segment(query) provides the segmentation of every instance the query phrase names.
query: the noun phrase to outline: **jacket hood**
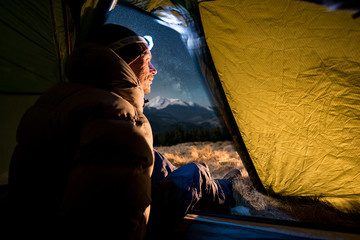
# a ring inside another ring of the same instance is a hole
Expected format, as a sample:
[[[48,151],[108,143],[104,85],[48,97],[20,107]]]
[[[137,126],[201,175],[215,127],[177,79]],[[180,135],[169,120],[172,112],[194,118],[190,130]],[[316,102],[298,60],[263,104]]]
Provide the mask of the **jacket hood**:
[[[142,109],[144,105],[144,95],[143,90],[135,74],[126,62],[119,56],[109,48],[96,43],[84,43],[75,49],[68,59],[66,66],[66,72],[68,79],[72,82],[80,83],[114,92],[128,101],[138,109]]]

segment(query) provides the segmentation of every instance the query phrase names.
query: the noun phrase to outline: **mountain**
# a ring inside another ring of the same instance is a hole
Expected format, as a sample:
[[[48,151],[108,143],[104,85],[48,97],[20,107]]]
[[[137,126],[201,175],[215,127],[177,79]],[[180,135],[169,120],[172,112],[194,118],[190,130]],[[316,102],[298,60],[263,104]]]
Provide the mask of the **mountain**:
[[[195,128],[201,127],[210,129],[221,125],[215,111],[209,107],[205,107],[195,103],[191,102],[187,102],[177,99],[171,99],[160,97],[159,96],[152,99],[146,104],[144,109],[144,113],[150,121],[154,134],[164,133],[162,132],[174,130],[177,126],[181,126],[185,130],[189,130]]]

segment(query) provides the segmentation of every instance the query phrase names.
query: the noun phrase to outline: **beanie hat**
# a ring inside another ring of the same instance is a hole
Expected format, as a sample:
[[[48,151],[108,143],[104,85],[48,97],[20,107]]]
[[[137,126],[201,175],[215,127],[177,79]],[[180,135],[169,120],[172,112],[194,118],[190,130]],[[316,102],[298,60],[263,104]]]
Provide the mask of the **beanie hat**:
[[[133,31],[125,27],[119,25],[113,24],[107,24],[103,25],[96,31],[95,31],[89,41],[95,42],[108,47],[114,51],[127,63],[129,63],[144,52],[148,48],[148,44],[146,40]]]

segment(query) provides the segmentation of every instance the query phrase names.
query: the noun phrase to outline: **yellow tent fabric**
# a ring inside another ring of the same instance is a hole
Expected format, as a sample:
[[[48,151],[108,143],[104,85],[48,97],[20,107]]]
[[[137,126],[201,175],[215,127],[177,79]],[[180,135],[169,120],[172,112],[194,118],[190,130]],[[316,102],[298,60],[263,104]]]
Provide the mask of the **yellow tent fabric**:
[[[287,0],[218,0],[199,2],[199,9],[207,43],[228,102],[259,177],[265,189],[287,196],[316,196],[344,211],[350,210],[352,204],[360,205],[360,18],[353,20],[351,11],[329,11],[322,6],[301,1]]]

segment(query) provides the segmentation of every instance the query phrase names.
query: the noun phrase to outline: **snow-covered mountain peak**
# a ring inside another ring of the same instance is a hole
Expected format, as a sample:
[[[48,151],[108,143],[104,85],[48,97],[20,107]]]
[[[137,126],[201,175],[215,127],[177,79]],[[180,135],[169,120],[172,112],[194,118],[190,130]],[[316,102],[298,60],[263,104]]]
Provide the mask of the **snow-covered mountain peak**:
[[[158,133],[175,129],[176,126],[180,126],[185,129],[193,129],[197,127],[201,126],[205,128],[212,128],[220,125],[219,120],[216,115],[213,108],[209,107],[205,107],[199,104],[191,102],[187,102],[177,99],[171,99],[158,96],[149,100],[149,102],[145,105],[144,112],[145,115],[149,120],[153,130],[153,132]]]
[[[186,102],[179,99],[166,98],[158,96],[157,97],[150,99],[148,103],[147,102],[146,107],[150,108],[154,108],[158,110],[163,109],[171,105],[186,106],[195,106],[196,104],[192,102]]]

